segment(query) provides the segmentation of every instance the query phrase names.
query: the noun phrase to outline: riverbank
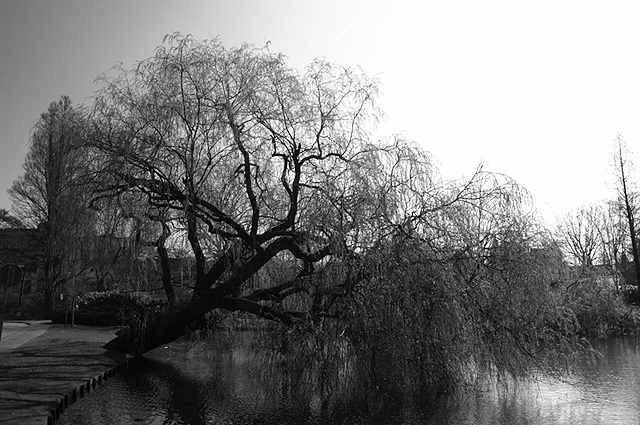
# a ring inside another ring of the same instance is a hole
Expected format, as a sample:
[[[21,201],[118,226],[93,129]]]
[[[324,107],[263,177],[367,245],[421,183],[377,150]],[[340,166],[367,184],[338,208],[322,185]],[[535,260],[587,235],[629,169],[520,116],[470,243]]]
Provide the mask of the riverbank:
[[[9,322],[5,324],[0,342],[0,423],[4,425],[40,425],[53,424],[62,411],[77,398],[82,397],[114,373],[117,369],[126,365],[129,359],[122,353],[106,350],[103,345],[115,337],[116,328],[97,328],[85,326],[67,327],[42,322]]]
[[[577,318],[581,328],[581,335],[593,338],[613,338],[631,335],[640,335],[640,307],[636,305],[632,305],[620,303],[619,304],[605,309],[586,309],[577,314]]]

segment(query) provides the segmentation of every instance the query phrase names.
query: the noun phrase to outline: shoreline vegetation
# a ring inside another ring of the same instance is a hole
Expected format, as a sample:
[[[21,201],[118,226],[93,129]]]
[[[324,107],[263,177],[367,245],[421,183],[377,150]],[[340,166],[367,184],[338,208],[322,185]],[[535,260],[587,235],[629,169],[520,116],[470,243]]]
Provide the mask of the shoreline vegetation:
[[[597,319],[589,318],[587,323],[582,323],[578,335],[586,337],[605,338],[614,338],[619,336],[640,335],[640,305],[622,302],[611,310],[596,312],[602,315]],[[272,331],[278,329],[277,323],[257,317],[242,315],[244,316],[227,319],[220,317],[212,319],[210,323],[200,328],[195,328],[187,333],[192,332],[223,330],[228,331]],[[123,322],[121,313],[105,312],[98,316],[89,313],[85,314],[78,309],[75,318],[75,325],[89,326],[99,328],[116,327],[120,329],[126,328],[127,324]],[[71,326],[71,316],[69,312],[65,320],[65,310],[56,310],[52,319],[52,324],[66,324]],[[11,321],[32,320],[23,316],[9,316],[5,319]],[[590,311],[582,311],[582,315],[588,316]]]
[[[591,338],[614,338],[622,336],[640,335],[640,306],[633,304],[622,304],[600,321],[593,321],[588,327],[584,327],[581,335]]]
[[[363,351],[354,344],[330,331],[328,326],[321,326],[316,329],[288,329],[271,321],[245,314],[224,313],[209,317],[207,322],[201,322],[202,328],[194,328],[176,341],[182,349],[193,347],[197,350],[204,350],[199,342],[205,340],[209,333],[233,335],[239,332],[249,331],[258,338],[254,347],[260,355],[259,362],[264,373],[277,373],[281,370],[295,370],[303,379],[298,385],[316,385],[320,375],[328,388],[339,388],[346,393],[344,402],[356,405],[366,405],[366,396],[359,392],[351,393],[348,384],[338,382],[348,376],[351,382],[364,382],[368,393],[388,402],[390,406],[397,406],[407,402],[436,406],[441,396],[454,397],[460,396],[485,385],[481,375],[506,382],[529,376],[533,377],[542,372],[554,376],[562,376],[576,365],[588,361],[595,361],[597,357],[584,346],[585,340],[596,338],[615,338],[621,336],[640,335],[640,306],[626,303],[618,290],[606,296],[601,289],[591,294],[581,291],[580,303],[581,309],[575,312],[575,319],[581,323],[576,329],[575,341],[583,347],[577,356],[574,348],[564,360],[571,359],[574,363],[561,364],[555,356],[557,352],[550,351],[551,359],[543,355],[539,361],[531,362],[525,367],[513,369],[515,374],[490,368],[471,372],[474,376],[440,387],[440,391],[433,391],[434,381],[430,390],[423,388],[422,383],[403,374],[401,379],[393,374],[403,370],[392,366],[397,359],[393,354],[383,356],[388,362],[380,365],[379,357]],[[124,329],[123,323],[115,327],[105,318],[110,315],[115,322],[123,320],[123,314],[133,313],[113,307],[124,305],[115,293],[101,297],[95,294],[89,297],[95,303],[88,306],[102,311],[101,315],[91,314],[87,315],[77,314],[77,328],[62,328],[58,326],[44,337],[28,343],[29,348],[40,345],[53,337],[54,331],[75,334],[74,329],[89,333],[94,326],[100,334]],[[329,365],[348,365],[348,374],[343,370],[328,373],[324,368],[333,369]],[[93,327],[87,327],[83,321],[94,317]],[[146,299],[141,304],[157,306],[157,302]],[[95,318],[99,318],[105,326],[96,326]],[[102,299],[105,303],[101,307],[94,301]],[[125,298],[131,300],[139,298],[127,294]],[[394,395],[402,394],[403,400],[397,399]],[[57,319],[64,319],[64,315],[58,314]],[[135,314],[144,314],[143,308]],[[65,323],[56,319],[55,323]]]

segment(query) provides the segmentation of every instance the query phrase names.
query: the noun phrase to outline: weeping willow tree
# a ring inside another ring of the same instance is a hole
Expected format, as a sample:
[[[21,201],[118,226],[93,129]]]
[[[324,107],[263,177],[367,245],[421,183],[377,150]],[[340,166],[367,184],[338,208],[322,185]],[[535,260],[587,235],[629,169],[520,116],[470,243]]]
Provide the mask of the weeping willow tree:
[[[177,311],[164,311],[141,319],[108,346],[140,353],[175,339],[202,316],[213,310],[239,311],[279,323],[286,328],[280,347],[292,347],[291,338],[303,338],[306,354],[357,359],[353,366],[379,387],[380,382],[417,382],[434,393],[467,383],[482,369],[518,374],[533,365],[542,365],[539,350],[563,351],[571,341],[574,321],[558,301],[553,289],[560,261],[554,245],[529,211],[526,194],[509,178],[479,171],[465,182],[443,182],[429,156],[420,147],[399,138],[376,140],[369,133],[382,114],[375,105],[379,84],[356,67],[342,68],[317,59],[302,74],[287,65],[283,55],[245,45],[228,49],[216,40],[202,42],[176,34],[167,37],[155,54],[132,69],[117,68],[103,79],[95,101],[91,146],[103,184],[95,195],[100,198],[134,193],[181,224],[196,263],[197,275],[190,303]]]

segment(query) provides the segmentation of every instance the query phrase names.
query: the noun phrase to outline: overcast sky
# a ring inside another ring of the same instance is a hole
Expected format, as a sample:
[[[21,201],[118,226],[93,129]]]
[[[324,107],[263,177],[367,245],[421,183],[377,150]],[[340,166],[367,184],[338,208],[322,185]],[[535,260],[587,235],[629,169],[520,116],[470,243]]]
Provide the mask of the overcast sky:
[[[285,53],[294,67],[301,69],[315,57],[324,57],[339,65],[357,64],[383,81],[380,104],[389,115],[380,133],[403,132],[437,157],[444,175],[452,179],[471,174],[482,161],[486,169],[509,174],[532,193],[542,213],[549,218],[569,208],[612,196],[608,163],[614,137],[622,133],[632,151],[640,152],[640,3],[608,1],[388,1],[283,1],[109,0],[0,0],[0,208],[11,208],[6,190],[21,172],[31,127],[48,105],[65,93],[75,104],[89,102],[95,88],[94,79],[120,61],[129,66],[152,55],[165,34],[177,31],[202,39],[218,37],[227,45],[236,45],[244,41]]]

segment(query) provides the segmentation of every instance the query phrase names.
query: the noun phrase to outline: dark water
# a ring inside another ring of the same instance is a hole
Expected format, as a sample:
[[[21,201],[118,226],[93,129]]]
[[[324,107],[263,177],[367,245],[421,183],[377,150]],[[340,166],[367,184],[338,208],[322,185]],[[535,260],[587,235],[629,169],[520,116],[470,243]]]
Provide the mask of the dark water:
[[[142,362],[112,379],[66,411],[58,423],[63,425],[76,424],[116,425],[127,424],[446,424],[640,424],[640,342],[633,338],[623,338],[593,343],[603,355],[597,364],[561,379],[539,379],[494,386],[453,401],[443,399],[435,410],[411,403],[401,403],[390,411],[381,410],[380,395],[360,393],[358,405],[350,405],[351,395],[347,383],[326,388],[319,384],[303,385],[309,376],[265,367],[265,355],[258,355],[251,347],[252,333],[243,333],[233,337],[217,337],[205,342],[181,341],[148,353]],[[345,363],[334,373],[346,375],[349,365]]]

